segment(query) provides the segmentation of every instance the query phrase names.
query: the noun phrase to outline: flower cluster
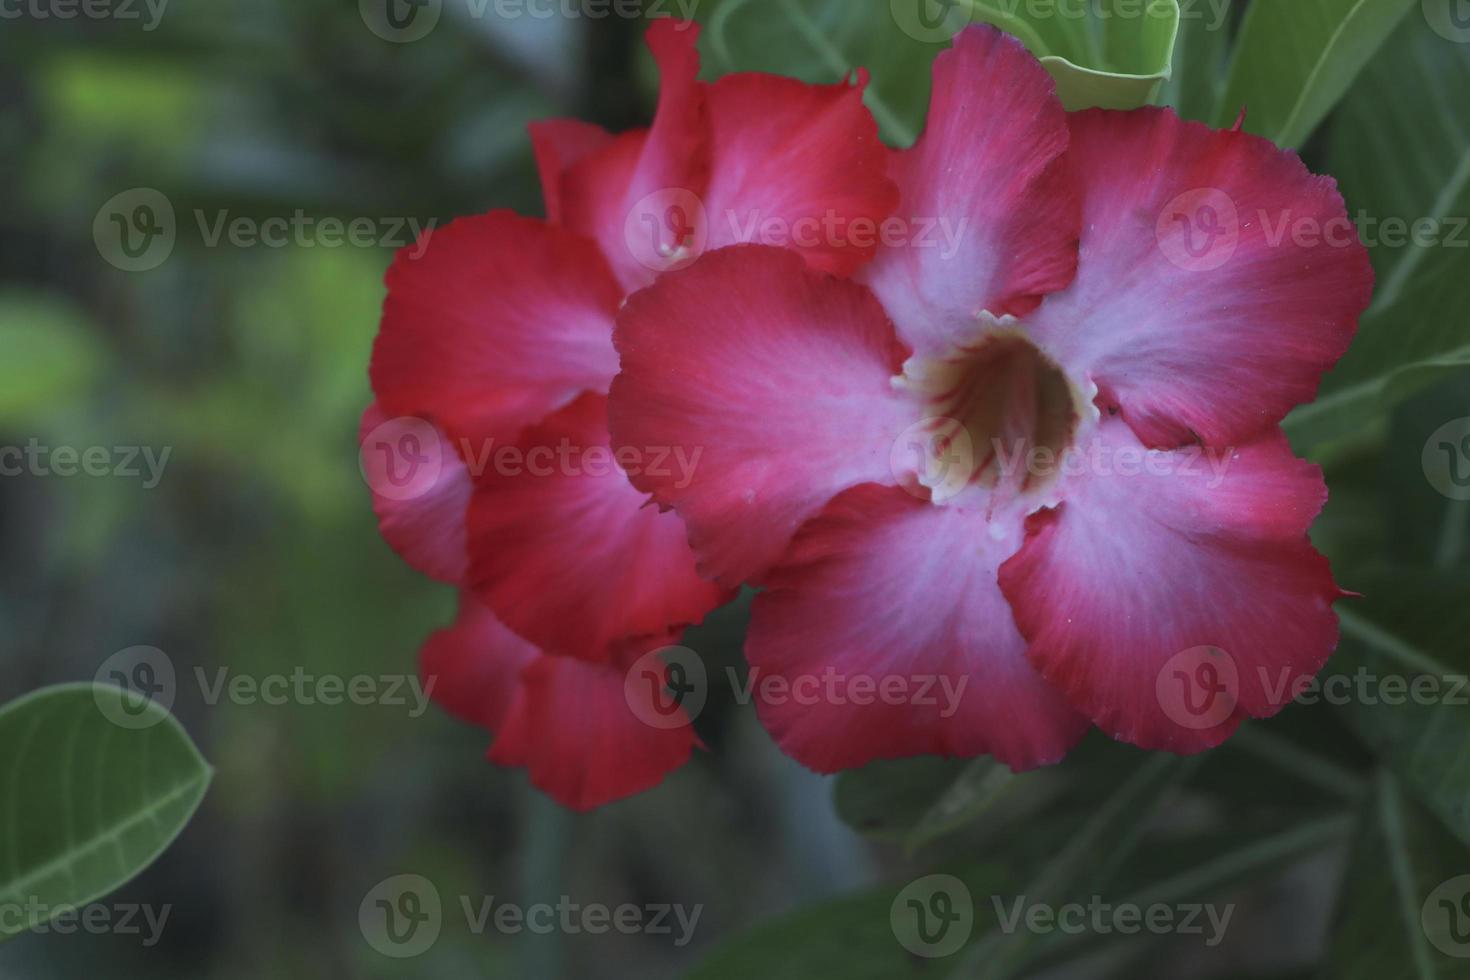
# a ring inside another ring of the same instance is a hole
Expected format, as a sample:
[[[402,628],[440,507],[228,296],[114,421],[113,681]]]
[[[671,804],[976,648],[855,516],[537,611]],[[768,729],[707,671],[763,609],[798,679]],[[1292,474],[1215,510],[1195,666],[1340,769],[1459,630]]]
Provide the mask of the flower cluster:
[[[965,681],[958,706],[914,699],[756,699],[760,719],[787,753],[823,773],[903,755],[993,755],[1017,770],[1058,761],[1090,726],[1142,747],[1195,752],[1224,740],[1244,717],[1274,714],[1287,700],[1253,680],[1274,671],[1312,677],[1335,646],[1337,585],[1306,534],[1326,495],[1318,469],[1293,457],[1278,424],[1344,352],[1372,290],[1365,250],[1271,238],[1259,223],[1235,220],[1225,261],[1191,262],[1204,221],[1182,203],[1224,195],[1243,215],[1289,209],[1327,223],[1346,213],[1333,183],[1261,138],[1184,121],[1166,109],[1063,111],[1048,73],[1017,41],[989,27],[969,27],[936,60],[927,129],[911,149],[886,149],[862,101],[866,75],[825,87],[757,73],[699,82],[694,25],[662,19],[648,31],[662,86],[652,127],[616,135],[570,120],[532,126],[547,219],[497,212],[455,221],[394,262],[370,373],[376,400],[363,419],[364,451],[392,420],[411,419],[444,448],[428,482],[409,495],[373,486],[383,536],[415,568],[462,589],[460,618],[426,642],[421,665],[443,707],[495,733],[491,760],[528,767],[533,783],[570,807],[589,808],[652,786],[688,758],[697,740],[689,723],[651,725],[627,672],[748,584],[759,587],[745,650],[752,669],[794,685],[811,676],[934,676]],[[1180,650],[1225,649],[1243,669],[1217,725],[1179,724],[1158,680]],[[656,456],[693,461],[688,467],[473,467],[473,447],[494,444],[529,458],[541,447],[596,448],[609,461]],[[916,237],[847,234],[894,221],[953,230],[947,248],[916,247]],[[1076,457],[1163,461],[1150,467],[1004,465],[1007,460]],[[961,470],[937,466],[960,442],[972,450]],[[1200,453],[1219,463],[1192,479]],[[837,229],[796,238],[789,227]]]

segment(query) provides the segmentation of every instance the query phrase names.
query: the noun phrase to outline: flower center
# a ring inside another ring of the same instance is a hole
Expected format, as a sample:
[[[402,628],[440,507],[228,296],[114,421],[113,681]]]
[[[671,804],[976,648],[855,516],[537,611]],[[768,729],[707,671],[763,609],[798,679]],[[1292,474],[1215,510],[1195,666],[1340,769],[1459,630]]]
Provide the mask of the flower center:
[[[1092,410],[1090,399],[1031,341],[1011,317],[994,321],[975,342],[958,347],[939,357],[910,359],[897,383],[923,399],[926,414],[919,479],[938,503],[970,486],[984,486],[1005,497],[1041,492],[1054,481],[1083,417]]]

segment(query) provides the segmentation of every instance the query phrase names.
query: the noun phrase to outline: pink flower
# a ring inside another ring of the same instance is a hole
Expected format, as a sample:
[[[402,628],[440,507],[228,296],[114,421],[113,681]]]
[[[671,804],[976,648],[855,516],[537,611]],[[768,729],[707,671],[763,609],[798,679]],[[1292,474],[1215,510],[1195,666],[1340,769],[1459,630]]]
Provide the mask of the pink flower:
[[[891,161],[903,219],[956,231],[947,247],[909,238],[882,247],[855,283],[826,276],[787,251],[750,245],[719,250],[632,296],[619,316],[616,342],[623,364],[610,398],[614,443],[702,448],[701,466],[687,486],[644,473],[633,482],[684,519],[702,571],[724,584],[760,583],[746,648],[762,720],[786,751],[817,771],[834,771],[893,756],[991,754],[1016,769],[1057,762],[1091,725],[1138,746],[1191,753],[1222,742],[1244,717],[1273,715],[1326,660],[1338,638],[1332,603],[1342,594],[1306,534],[1327,493],[1317,468],[1294,457],[1278,425],[1345,350],[1371,294],[1371,269],[1358,239],[1294,233],[1345,220],[1334,181],[1309,174],[1295,155],[1243,132],[1211,130],[1164,109],[1063,113],[1049,76],[1018,42],[988,27],[970,27],[937,60],[926,134]],[[821,697],[761,697],[762,676],[792,693],[821,678]],[[932,695],[945,682],[959,703]]]
[[[395,258],[370,372],[377,401],[365,414],[360,441],[382,533],[395,550],[423,573],[464,588],[460,618],[425,645],[422,670],[435,678],[434,697],[456,714],[498,733],[490,759],[528,767],[533,783],[569,806],[584,809],[651,787],[688,758],[695,740],[691,725],[650,725],[624,682],[629,667],[729,598],[729,590],[698,576],[681,518],[654,507],[628,480],[628,471],[679,473],[664,446],[637,447],[633,456],[614,454],[606,428],[607,392],[619,365],[612,341],[615,314],[626,295],[711,249],[743,241],[766,241],[801,218],[883,219],[897,201],[875,125],[861,103],[862,85],[809,86],[786,78],[745,74],[699,83],[695,25],[661,19],[647,33],[663,79],[653,127],[617,135],[568,119],[534,124],[531,129],[548,215],[544,222],[501,211],[455,221]],[[827,273],[850,274],[876,250],[844,239],[794,245],[791,256]]]

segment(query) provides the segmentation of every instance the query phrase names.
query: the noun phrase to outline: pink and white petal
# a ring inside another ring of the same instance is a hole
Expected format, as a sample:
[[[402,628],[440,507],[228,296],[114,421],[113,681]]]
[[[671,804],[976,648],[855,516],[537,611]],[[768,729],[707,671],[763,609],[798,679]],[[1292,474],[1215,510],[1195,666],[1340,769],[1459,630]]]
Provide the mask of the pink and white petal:
[[[1078,277],[1069,288],[1048,298],[1026,323],[1033,336],[1074,375],[1089,374],[1100,389],[1099,403],[1118,409],[1142,440],[1151,446],[1172,447],[1195,441],[1221,447],[1276,425],[1293,406],[1314,398],[1321,375],[1342,356],[1370,299],[1374,275],[1333,179],[1311,175],[1295,154],[1245,132],[1220,131],[1179,119],[1170,109],[1146,108],[1131,112],[1092,110],[1070,115],[1072,154],[1085,199]]]
[[[460,719],[494,732],[501,728],[521,686],[521,671],[542,655],[534,646],[510,630],[472,595],[462,592],[458,615],[453,625],[435,632],[425,641],[420,653],[420,677],[426,692],[437,704]]]
[[[630,292],[650,283],[663,267],[634,247],[647,222],[663,228],[670,203],[702,192],[709,176],[709,126],[705,91],[698,81],[697,23],[663,18],[654,21],[647,33],[647,41],[660,70],[660,94],[652,128],[624,133],[583,159],[562,176],[562,223],[598,242],[624,292]]]
[[[532,784],[567,807],[585,811],[657,786],[669,772],[687,763],[696,740],[688,722],[674,726],[649,724],[632,703],[623,670],[615,664],[589,662],[567,657],[541,656],[523,671],[520,691],[488,755],[497,764],[527,767]]]
[[[1100,425],[1085,472],[1062,477],[1060,506],[1031,515],[1025,544],[1000,570],[1001,588],[1010,601],[1033,664],[1076,708],[1112,737],[1146,748],[1192,753],[1224,741],[1245,716],[1266,717],[1278,712],[1323,665],[1337,642],[1338,624],[1331,605],[1340,595],[1326,560],[1312,548],[1305,532],[1327,497],[1319,468],[1295,458],[1278,429],[1222,453],[1146,450],[1126,424],[1113,417]]]
[[[1064,288],[1075,275],[1081,217],[1077,185],[1064,156],[1068,143],[1067,121],[1050,75],[1017,40],[990,27],[976,25],[956,35],[953,48],[938,54],[933,66],[933,95],[925,132],[911,149],[894,154],[892,172],[901,194],[897,216],[906,226],[902,242],[882,249],[861,276],[879,296],[904,340],[922,354],[939,354],[970,333],[977,312],[1024,314],[1045,294]]]
[[[593,243],[561,228],[499,210],[486,215],[460,219],[432,232],[420,245],[401,250],[387,273],[388,296],[370,367],[371,383],[384,412],[392,416],[420,415],[429,418],[452,435],[508,439],[585,391],[605,392],[618,367],[610,330],[622,294]]]
[[[554,225],[562,221],[561,183],[563,175],[583,159],[611,143],[614,137],[601,127],[575,119],[550,119],[531,122],[528,127],[541,185],[547,220]]]
[[[703,573],[731,586],[758,577],[782,552],[799,526],[842,490],[863,482],[898,483],[889,458],[902,431],[921,417],[918,404],[891,384],[907,353],[872,294],[862,286],[812,271],[793,250],[742,244],[710,253],[685,269],[667,273],[654,286],[630,297],[619,317],[617,341],[624,368],[612,386],[611,411],[615,444],[653,452],[670,450],[689,465],[631,474],[634,484],[683,516]]]
[[[1017,770],[1058,762],[1089,726],[1033,668],[996,579],[998,565],[1018,547],[1022,533],[1019,515],[1006,523],[988,523],[983,509],[933,505],[899,489],[867,484],[844,492],[803,528],[755,601],[746,649],[759,717],[786,753],[821,773],[861,766],[873,760],[931,754],[958,758],[989,753]]]
[[[880,141],[876,123],[862,101],[868,78],[860,73],[856,84],[811,85],[781,76],[748,73],[725,76],[709,88],[708,101],[712,136],[711,173],[704,201],[709,225],[706,248],[713,249],[744,241],[797,248],[817,270],[848,276],[876,253],[880,227],[897,204],[897,190],[887,176],[888,151]]]
[[[472,482],[469,471],[445,434],[424,420],[389,420],[375,401],[363,412],[359,433],[363,471],[371,492],[373,507],[383,539],[413,568],[435,580],[458,584],[463,580],[468,564],[466,525]],[[413,458],[407,458],[401,439],[410,436]],[[421,475],[406,467],[426,466]]]
[[[509,465],[493,459],[485,476],[478,481],[470,508],[470,581],[480,597],[508,624],[547,652],[591,659],[606,659],[610,647],[628,637],[650,637],[698,621],[728,598],[727,591],[698,576],[683,524],[676,514],[650,506],[646,494],[633,487],[608,443],[605,397],[589,394],[525,433],[517,448],[519,461]],[[623,457],[630,466],[653,465],[647,461]]]

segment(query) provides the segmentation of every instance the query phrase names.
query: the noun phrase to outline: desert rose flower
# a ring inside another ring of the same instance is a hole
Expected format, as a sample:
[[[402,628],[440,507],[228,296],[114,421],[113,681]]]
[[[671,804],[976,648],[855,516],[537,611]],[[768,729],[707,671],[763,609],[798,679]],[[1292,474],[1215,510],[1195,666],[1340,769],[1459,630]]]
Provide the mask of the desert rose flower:
[[[421,655],[438,700],[456,714],[497,733],[491,760],[528,767],[533,783],[569,806],[585,809],[648,788],[688,758],[694,737],[691,725],[649,725],[623,683],[629,665],[729,598],[729,590],[698,575],[682,519],[656,507],[628,480],[631,472],[667,472],[677,481],[691,477],[700,459],[657,444],[614,453],[607,430],[607,392],[619,365],[611,334],[624,297],[710,249],[747,241],[777,243],[824,274],[849,275],[875,253],[875,239],[846,233],[849,222],[877,225],[897,203],[883,148],[858,84],[814,86],[775,76],[745,74],[699,83],[695,25],[660,19],[647,33],[662,79],[652,128],[614,135],[579,121],[555,120],[531,126],[548,219],[530,219],[504,211],[456,220],[398,255],[387,275],[388,293],[370,371],[376,401],[365,414],[360,438],[380,528],[388,543],[417,569],[464,589],[459,621],[433,637]],[[823,235],[792,236],[815,223]]]
[[[1336,646],[1338,586],[1306,535],[1327,494],[1318,469],[1294,457],[1278,425],[1344,352],[1371,294],[1372,270],[1355,235],[1339,241],[1293,234],[1284,221],[1331,227],[1346,216],[1336,185],[1262,138],[1183,121],[1168,109],[1064,113],[1047,72],[1015,39],[979,25],[963,31],[934,64],[934,95],[924,136],[891,161],[903,218],[962,228],[954,247],[884,246],[852,282],[825,275],[788,251],[749,245],[717,250],[628,299],[615,336],[623,367],[610,398],[614,444],[703,447],[701,466],[687,485],[644,473],[633,482],[684,518],[702,570],[724,584],[759,583],[746,650],[752,673],[839,696],[756,698],[760,718],[787,752],[814,769],[830,772],[893,756],[992,754],[1016,770],[1059,761],[1090,725],[1143,748],[1194,752],[1224,741],[1243,718],[1273,715]],[[963,691],[959,700],[882,695],[894,677],[911,693],[938,678]],[[1206,689],[1177,693],[1172,684],[1198,679]]]

